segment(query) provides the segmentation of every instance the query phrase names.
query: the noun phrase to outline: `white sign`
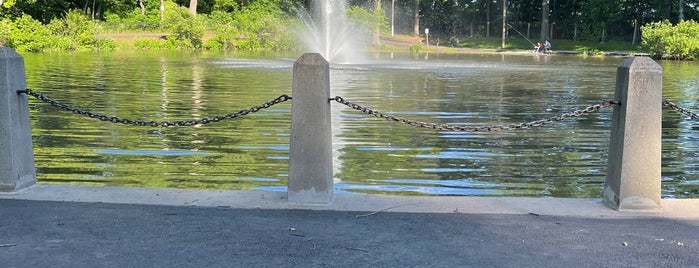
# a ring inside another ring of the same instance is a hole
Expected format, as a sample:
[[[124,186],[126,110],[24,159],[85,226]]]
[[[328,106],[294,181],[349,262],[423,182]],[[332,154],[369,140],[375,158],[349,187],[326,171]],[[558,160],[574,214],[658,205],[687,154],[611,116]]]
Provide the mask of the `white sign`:
[[[425,30],[425,34],[429,34],[429,28],[425,28],[424,32]]]

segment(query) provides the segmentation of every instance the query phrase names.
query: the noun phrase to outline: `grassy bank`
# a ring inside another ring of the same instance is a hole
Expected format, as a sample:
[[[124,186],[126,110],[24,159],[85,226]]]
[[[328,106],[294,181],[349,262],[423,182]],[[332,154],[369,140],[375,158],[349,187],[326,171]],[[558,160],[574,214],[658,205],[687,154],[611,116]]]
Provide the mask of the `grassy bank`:
[[[405,35],[397,35],[393,36],[387,36],[383,38],[385,45],[389,47],[395,47],[419,45],[422,46],[422,50],[428,51],[432,49],[450,50],[447,48],[453,48],[455,51],[459,49],[471,49],[494,50],[501,51],[501,38],[468,38],[460,39],[458,44],[454,45],[447,41],[440,40],[439,46],[436,46],[437,39],[430,39],[430,45],[429,47],[424,44],[424,37],[416,37]],[[554,51],[572,51],[581,53],[592,54],[615,51],[623,51],[631,53],[646,53],[647,49],[639,45],[632,45],[628,42],[613,41],[604,43],[587,41],[559,40],[552,40],[553,48]],[[523,38],[513,37],[506,39],[505,50],[532,50],[534,46],[531,42],[538,42],[535,40],[528,40]]]

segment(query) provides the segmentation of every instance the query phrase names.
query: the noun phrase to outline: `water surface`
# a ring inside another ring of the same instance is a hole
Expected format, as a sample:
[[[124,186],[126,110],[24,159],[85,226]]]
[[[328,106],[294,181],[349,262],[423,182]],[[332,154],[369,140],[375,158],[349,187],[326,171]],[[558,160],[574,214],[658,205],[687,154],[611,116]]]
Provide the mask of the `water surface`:
[[[502,132],[468,133],[416,128],[364,115],[338,103],[332,103],[335,185],[339,192],[383,193],[413,195],[458,195],[568,197],[600,197],[605,177],[611,108],[586,116],[537,128]],[[241,118],[190,127],[155,128],[120,125],[77,116],[31,99],[30,104],[38,178],[41,182],[151,187],[284,190],[288,172],[290,101]],[[527,122],[552,117],[613,98],[616,68],[624,58],[606,57],[491,55],[440,55],[376,54],[370,64],[333,64],[331,72],[332,94],[364,106],[393,115],[426,122],[481,126]],[[298,55],[221,54],[217,53],[132,51],[100,53],[25,54],[29,87],[68,104],[111,116],[151,121],[190,120],[244,110],[291,92],[292,66]],[[672,111],[665,111],[663,121],[662,195],[667,198],[695,198],[699,197],[698,136],[694,131],[697,124]],[[660,62],[664,69],[664,96],[682,106],[696,111],[699,92],[699,65],[695,63]]]

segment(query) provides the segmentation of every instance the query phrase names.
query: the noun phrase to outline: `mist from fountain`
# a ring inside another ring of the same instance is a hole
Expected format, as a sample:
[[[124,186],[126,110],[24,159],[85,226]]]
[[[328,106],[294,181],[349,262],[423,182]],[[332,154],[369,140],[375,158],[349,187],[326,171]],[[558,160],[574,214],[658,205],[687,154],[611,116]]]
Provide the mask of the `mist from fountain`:
[[[347,19],[346,12],[346,0],[314,0],[310,12],[304,9],[301,10],[299,15],[305,27],[305,28],[299,35],[309,51],[307,52],[319,53],[328,61],[332,63],[362,63],[365,59],[364,50],[360,41],[363,39],[361,34],[353,29]]]

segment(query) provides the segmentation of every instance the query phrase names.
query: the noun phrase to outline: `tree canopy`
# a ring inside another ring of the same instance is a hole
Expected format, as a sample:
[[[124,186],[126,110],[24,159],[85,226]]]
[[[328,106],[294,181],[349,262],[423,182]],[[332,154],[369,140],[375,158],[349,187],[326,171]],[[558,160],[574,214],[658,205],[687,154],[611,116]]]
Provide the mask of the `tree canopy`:
[[[675,24],[682,20],[699,20],[699,0],[508,0],[507,7],[509,26],[523,33],[540,38],[592,40],[604,41],[610,39],[631,39],[641,26],[653,22],[666,21]],[[432,34],[447,36],[489,37],[498,35],[501,30],[496,26],[502,23],[502,0],[395,0],[393,7],[392,1],[365,0],[348,0],[349,5],[362,6],[370,10],[377,1],[383,6],[383,10],[387,18],[394,17],[396,33],[414,33],[415,13],[419,19],[419,29],[430,28]],[[45,24],[56,18],[63,18],[72,10],[80,10],[94,20],[105,20],[110,16],[124,18],[132,17],[139,14],[158,14],[162,2],[172,2],[179,6],[191,8],[192,3],[196,4],[195,13],[209,15],[217,12],[232,13],[243,10],[247,6],[259,4],[279,6],[280,10],[292,14],[295,6],[308,6],[311,0],[115,0],[1,0],[0,16],[13,19],[28,15]],[[542,18],[548,18],[546,37],[542,37],[540,32],[531,29],[541,29]],[[545,3],[548,7],[548,14],[541,14]]]
[[[445,40],[458,40],[465,37],[475,38],[500,36],[504,24],[507,30],[505,35],[525,37],[529,39],[562,39],[599,42],[620,41],[641,44],[642,31],[660,29],[656,27],[643,27],[654,23],[663,22],[663,27],[677,25],[683,21],[699,21],[699,0],[395,0],[391,1],[371,0],[330,0],[335,1],[347,1],[347,7],[359,7],[371,12],[363,13],[356,9],[348,9],[358,14],[374,14],[370,16],[354,16],[371,20],[359,23],[373,28],[374,37],[381,31],[417,35],[429,27],[431,36]],[[66,24],[65,20],[77,22],[76,14],[80,13],[94,23],[131,23],[143,29],[158,31],[166,30],[172,32],[174,37],[168,36],[170,44],[179,47],[237,48],[248,49],[261,48],[283,49],[295,46],[288,39],[290,22],[297,18],[297,7],[309,7],[312,0],[0,0],[0,17],[5,28],[0,28],[0,33],[7,43],[24,39],[36,43],[37,49],[54,41],[35,42],[29,31],[22,37],[15,35],[38,27],[32,20],[44,26]],[[77,44],[86,43],[101,47],[109,44],[99,44],[94,41],[74,41],[82,38],[72,33],[74,40],[66,43]],[[205,43],[202,37],[205,32],[216,32],[212,43]],[[65,37],[70,35],[56,27],[48,29],[54,34]],[[506,22],[503,24],[503,9],[506,9]],[[654,46],[644,39],[643,44],[649,47]]]

